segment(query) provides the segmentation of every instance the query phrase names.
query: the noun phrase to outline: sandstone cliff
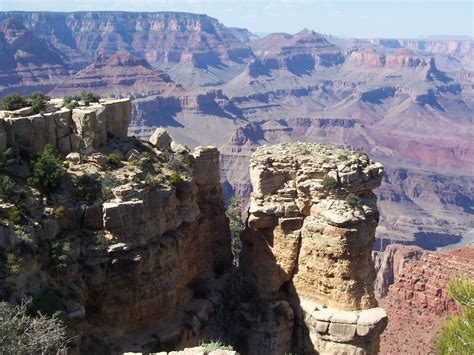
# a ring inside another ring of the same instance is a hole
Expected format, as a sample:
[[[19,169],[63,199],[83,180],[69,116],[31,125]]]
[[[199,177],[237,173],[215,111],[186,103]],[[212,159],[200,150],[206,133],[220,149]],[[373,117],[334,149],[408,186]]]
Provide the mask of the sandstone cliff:
[[[188,344],[195,345],[208,334],[208,324],[219,302],[216,292],[219,288],[217,277],[230,264],[230,243],[228,221],[225,215],[223,194],[220,182],[219,152],[213,147],[200,147],[193,152],[173,142],[165,131],[157,131],[150,143],[126,135],[131,116],[130,100],[103,100],[102,102],[69,110],[54,108],[54,102],[50,103],[50,112],[40,115],[17,117],[20,112],[4,112],[0,124],[6,134],[2,134],[2,148],[10,147],[1,153],[2,175],[7,174],[17,183],[17,189],[2,197],[0,205],[0,291],[2,299],[14,302],[26,297],[33,297],[33,306],[44,312],[59,310],[69,319],[69,329],[74,338],[71,346],[85,352],[155,351],[182,348]],[[28,163],[28,157],[40,152],[47,143],[63,152],[65,175],[58,190],[45,197],[27,183],[26,178],[31,174]],[[20,208],[20,217],[10,217],[15,208]],[[70,144],[63,145],[60,141],[66,138]]]
[[[259,324],[251,323],[254,341],[258,346],[251,349],[251,353],[282,353],[287,351],[330,353],[336,352],[357,353],[376,353],[378,348],[378,337],[386,325],[387,320],[385,312],[378,307],[374,295],[375,270],[371,258],[371,252],[378,220],[376,197],[371,190],[380,185],[383,173],[383,166],[372,161],[366,155],[328,146],[304,143],[284,143],[273,146],[264,146],[258,149],[251,158],[250,171],[253,188],[249,211],[248,226],[243,235],[242,263],[244,270],[255,286],[259,299],[268,309],[277,308],[278,319],[269,318]]]

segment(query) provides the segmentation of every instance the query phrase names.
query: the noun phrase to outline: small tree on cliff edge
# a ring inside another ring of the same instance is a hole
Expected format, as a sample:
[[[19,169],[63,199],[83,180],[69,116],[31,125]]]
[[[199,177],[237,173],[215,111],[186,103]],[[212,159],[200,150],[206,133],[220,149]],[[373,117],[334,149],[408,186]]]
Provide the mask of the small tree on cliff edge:
[[[242,243],[240,239],[240,234],[243,229],[242,215],[241,211],[242,207],[242,202],[241,198],[237,196],[233,196],[229,201],[229,205],[226,214],[229,219],[229,223],[231,235],[231,244],[232,252],[234,256],[234,260],[233,264],[238,267],[239,265],[239,258],[242,247]]]
[[[474,354],[474,282],[467,276],[463,276],[450,282],[448,286],[448,295],[452,298],[462,307],[462,315],[455,315],[450,318],[445,326],[442,330],[435,344],[437,354]]]

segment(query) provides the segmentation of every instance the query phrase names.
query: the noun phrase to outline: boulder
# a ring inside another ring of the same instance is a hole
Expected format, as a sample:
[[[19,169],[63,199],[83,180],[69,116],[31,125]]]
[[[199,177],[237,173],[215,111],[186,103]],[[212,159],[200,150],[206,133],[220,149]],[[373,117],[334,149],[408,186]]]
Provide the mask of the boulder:
[[[169,135],[165,129],[161,128],[157,128],[148,141],[157,148],[161,150],[165,150],[170,149],[172,141],[171,137]]]

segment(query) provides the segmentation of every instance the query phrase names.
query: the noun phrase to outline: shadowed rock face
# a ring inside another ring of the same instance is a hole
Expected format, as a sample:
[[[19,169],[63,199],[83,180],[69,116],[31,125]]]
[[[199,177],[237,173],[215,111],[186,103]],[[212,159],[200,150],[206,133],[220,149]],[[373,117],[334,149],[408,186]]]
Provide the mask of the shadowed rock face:
[[[356,153],[328,146],[306,143],[284,143],[278,145],[261,147],[251,156],[250,173],[253,188],[248,215],[247,226],[242,238],[244,242],[242,261],[243,268],[253,281],[260,297],[269,305],[275,302],[277,295],[284,296],[293,309],[295,322],[289,322],[285,334],[292,333],[294,341],[292,351],[308,353],[319,352],[376,353],[378,346],[378,337],[386,325],[386,313],[378,307],[374,295],[375,270],[371,258],[371,252],[378,220],[376,198],[372,190],[380,185],[383,173],[382,165],[372,161],[364,154]],[[262,347],[251,350],[257,353],[279,353],[291,351],[287,348],[274,349]]]

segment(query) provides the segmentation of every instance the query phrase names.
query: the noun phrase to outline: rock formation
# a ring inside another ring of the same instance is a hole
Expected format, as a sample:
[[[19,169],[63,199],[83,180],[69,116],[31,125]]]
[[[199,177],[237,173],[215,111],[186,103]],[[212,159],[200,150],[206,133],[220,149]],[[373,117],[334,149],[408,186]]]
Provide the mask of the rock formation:
[[[403,270],[394,273],[394,283],[389,287],[387,295],[379,301],[381,305],[386,310],[390,320],[389,324],[381,339],[381,353],[432,353],[434,340],[439,331],[446,322],[449,315],[460,311],[459,306],[447,295],[447,285],[451,279],[464,274],[474,279],[474,268],[472,262],[474,258],[474,248],[469,247],[436,252],[426,251],[419,257],[404,261]],[[390,251],[401,250],[402,254],[406,254],[403,248],[391,246]],[[394,254],[397,259],[398,251]]]
[[[251,158],[250,172],[253,188],[249,210],[248,225],[242,237],[244,242],[242,264],[245,271],[253,281],[259,298],[270,308],[282,302],[291,304],[292,312],[287,312],[283,306],[278,306],[278,312],[286,317],[285,327],[268,321],[264,327],[260,323],[259,347],[251,349],[251,353],[281,353],[290,351],[332,353],[336,352],[357,353],[376,353],[378,349],[378,338],[388,322],[385,312],[377,306],[374,294],[375,271],[371,257],[371,252],[378,220],[376,198],[372,190],[380,185],[383,173],[382,165],[372,161],[364,154],[322,145],[303,143],[284,143],[273,146],[264,146],[258,149]],[[292,341],[282,342],[285,338]]]
[[[72,110],[62,107],[62,100],[57,100],[49,104],[46,113],[33,115],[30,108],[26,108],[15,111],[0,111],[0,149],[4,149],[8,145],[32,155],[41,152],[45,144],[51,144],[64,154],[90,148],[97,149],[107,145],[109,138],[115,137],[123,139],[127,137],[127,131],[131,118],[131,99],[109,99],[96,103],[92,103],[88,106],[80,106]],[[2,142],[1,136],[5,137]]]
[[[75,337],[71,345],[84,352],[139,351],[170,350],[196,344],[208,335],[208,325],[220,301],[218,293],[220,282],[215,276],[230,265],[230,243],[228,222],[224,209],[224,198],[220,180],[219,151],[213,146],[198,147],[191,155],[188,149],[172,141],[166,132],[158,132],[152,144],[126,135],[131,116],[130,99],[117,100],[102,100],[100,104],[83,105],[71,110],[53,108],[60,100],[49,103],[51,113],[16,118],[18,112],[4,112],[0,127],[7,133],[1,135],[3,148],[0,155],[1,167],[8,172],[17,185],[17,190],[0,199],[0,297],[13,303],[25,297],[33,297],[33,304],[62,311],[69,320],[69,330]],[[40,152],[46,144],[52,144],[63,154],[65,174],[60,188],[44,197],[26,181],[30,173],[27,163],[28,157]],[[21,218],[9,218],[13,205],[21,206]],[[65,150],[59,142],[65,137],[73,143]]]

